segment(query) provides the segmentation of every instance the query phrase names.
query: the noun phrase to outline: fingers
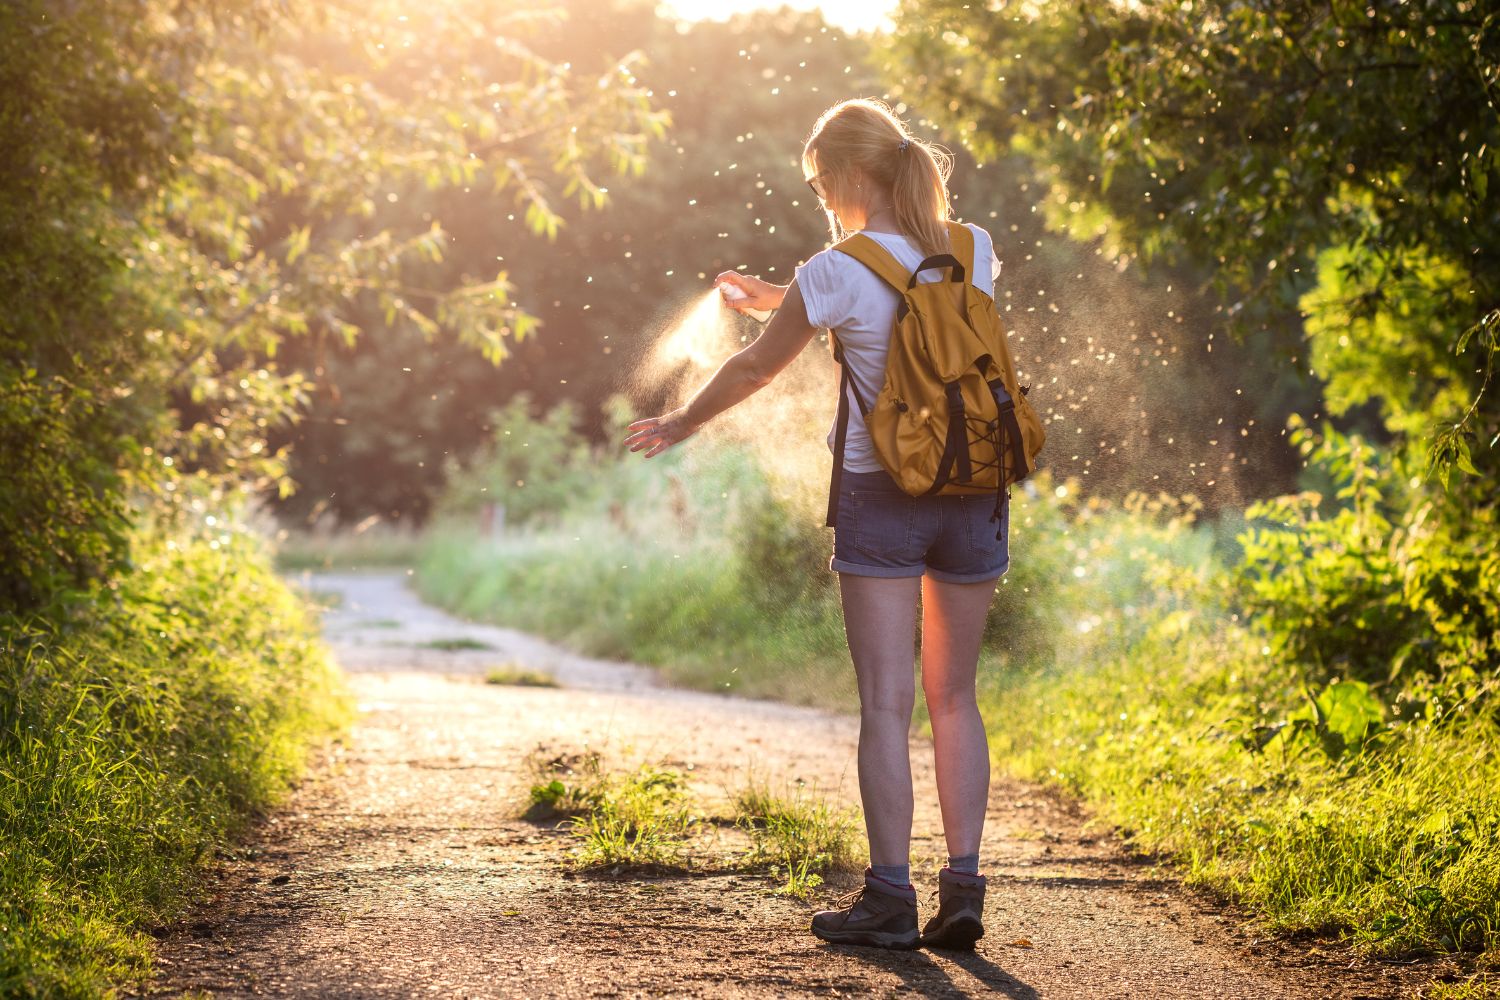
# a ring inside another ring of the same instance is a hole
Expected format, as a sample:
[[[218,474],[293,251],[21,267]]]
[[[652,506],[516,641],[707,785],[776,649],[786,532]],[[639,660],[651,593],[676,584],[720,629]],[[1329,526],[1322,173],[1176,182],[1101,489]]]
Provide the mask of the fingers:
[[[649,447],[663,436],[655,430],[648,430],[639,432],[626,438],[623,444],[633,453]]]
[[[646,418],[632,422],[627,427],[628,432],[622,443],[632,453],[645,451],[644,458],[651,458],[694,433],[697,427],[690,428],[673,415]]]
[[[627,428],[629,432],[622,443],[632,453],[647,450],[645,457],[649,458],[658,454],[673,442],[659,416],[631,422]]]

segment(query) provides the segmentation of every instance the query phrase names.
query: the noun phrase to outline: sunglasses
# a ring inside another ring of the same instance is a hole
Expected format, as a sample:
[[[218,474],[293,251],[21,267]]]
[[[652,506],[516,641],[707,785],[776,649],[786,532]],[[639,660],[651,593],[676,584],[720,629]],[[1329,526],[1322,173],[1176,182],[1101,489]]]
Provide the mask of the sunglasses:
[[[821,172],[806,180],[806,182],[814,193],[820,200],[824,200],[826,196],[826,192],[820,183],[820,178],[824,175]]]

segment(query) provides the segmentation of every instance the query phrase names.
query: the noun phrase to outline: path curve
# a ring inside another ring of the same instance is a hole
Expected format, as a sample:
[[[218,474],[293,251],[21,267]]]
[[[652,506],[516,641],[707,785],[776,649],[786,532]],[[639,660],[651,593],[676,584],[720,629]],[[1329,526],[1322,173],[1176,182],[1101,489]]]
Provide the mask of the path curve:
[[[1428,977],[1419,970],[1359,960],[1339,946],[1304,947],[1265,939],[1237,914],[1171,882],[1051,794],[1001,777],[994,782],[981,858],[992,879],[986,936],[973,956],[829,947],[806,932],[811,906],[771,895],[762,877],[714,874],[641,879],[579,878],[564,868],[569,835],[515,818],[530,781],[523,762],[539,745],[563,751],[598,748],[612,767],[660,761],[688,772],[697,797],[712,807],[756,774],[774,784],[801,779],[828,795],[854,802],[857,719],[803,707],[668,688],[644,668],[585,659],[519,632],[461,621],[419,601],[400,573],[303,575],[301,584],[339,600],[325,618],[326,633],[359,703],[358,721],[284,807],[255,831],[242,857],[219,867],[209,905],[160,936],[156,996],[204,990],[216,998],[261,996],[334,998],[880,995],[1131,998],[1404,997]],[[929,745],[914,740],[914,879],[929,890],[944,854]],[[535,688],[483,684],[484,672],[503,663],[550,672],[563,687]],[[452,639],[488,647],[451,651]]]

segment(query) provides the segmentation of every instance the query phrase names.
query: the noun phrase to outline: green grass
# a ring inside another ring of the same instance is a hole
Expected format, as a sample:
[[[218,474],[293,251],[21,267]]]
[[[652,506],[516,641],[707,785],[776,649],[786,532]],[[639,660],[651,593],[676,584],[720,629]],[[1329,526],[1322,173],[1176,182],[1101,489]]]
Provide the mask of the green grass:
[[[527,767],[532,777],[528,802],[521,817],[535,822],[580,815],[592,808],[604,794],[606,780],[601,756],[596,752],[554,754],[540,747],[527,758]]]
[[[629,772],[607,772],[598,752],[553,755],[539,749],[527,762],[534,779],[524,817],[536,821],[561,818],[580,840],[570,860],[580,870],[679,869],[688,864],[687,839],[694,831],[699,819],[691,809],[684,775],[677,771],[644,764]]]
[[[1219,615],[1181,611],[1158,618],[1144,634],[1117,648],[1104,643],[1087,662],[1029,673],[991,671],[981,700],[999,765],[1025,777],[1058,784],[1084,799],[1097,814],[1126,831],[1135,847],[1176,857],[1187,879],[1251,905],[1277,929],[1346,936],[1378,954],[1495,948],[1500,921],[1500,728],[1494,708],[1436,704],[1408,719],[1386,719],[1363,749],[1333,756],[1311,727],[1312,712],[1298,672],[1271,660],[1263,643],[1251,630]],[[1310,719],[1304,728],[1284,728],[1261,749],[1255,748],[1277,725],[1299,717]]]
[[[415,531],[381,524],[363,528],[321,527],[316,530],[276,530],[275,566],[280,572],[407,568],[416,564],[423,547],[423,537]]]
[[[1486,972],[1477,974],[1455,982],[1433,984],[1424,995],[1429,1000],[1493,1000],[1500,997],[1500,976]]]
[[[482,641],[466,637],[459,637],[455,638],[443,638],[427,641],[420,644],[420,648],[425,648],[443,651],[475,651],[490,650],[494,647]]]
[[[680,869],[689,863],[686,841],[698,820],[689,803],[684,776],[678,771],[643,765],[632,772],[607,777],[597,801],[588,810],[570,821],[582,842],[573,855],[577,866],[584,869]]]
[[[314,614],[276,577],[254,539],[230,533],[199,539],[139,538],[134,571],[92,602],[46,619],[4,620],[0,667],[0,996],[95,997],[143,981],[150,973],[151,928],[174,919],[193,898],[201,870],[256,811],[276,801],[304,767],[310,745],[327,737],[345,720],[347,709],[338,675],[318,641]]]
[[[597,751],[557,754],[540,749],[527,760],[533,780],[523,817],[536,821],[562,820],[579,840],[569,863],[581,870],[618,872],[624,870],[660,873],[689,869],[768,872],[780,883],[775,892],[806,899],[821,884],[824,873],[855,871],[856,812],[831,805],[800,785],[779,796],[763,782],[752,782],[733,796],[733,815],[726,820],[709,820],[696,808],[684,773],[648,763],[624,772],[608,771]],[[707,831],[716,824],[733,824],[750,842],[744,851],[727,855]]]
[[[780,795],[763,782],[751,782],[734,797],[735,822],[751,836],[751,846],[743,862],[750,867],[763,867],[782,883],[777,893],[807,900],[823,882],[823,875],[832,871],[847,874],[858,870],[856,841],[859,829],[857,812],[834,806],[799,785]]]
[[[522,667],[514,663],[503,666],[492,668],[485,673],[484,680],[485,684],[554,688],[559,686],[555,678],[546,673]]]

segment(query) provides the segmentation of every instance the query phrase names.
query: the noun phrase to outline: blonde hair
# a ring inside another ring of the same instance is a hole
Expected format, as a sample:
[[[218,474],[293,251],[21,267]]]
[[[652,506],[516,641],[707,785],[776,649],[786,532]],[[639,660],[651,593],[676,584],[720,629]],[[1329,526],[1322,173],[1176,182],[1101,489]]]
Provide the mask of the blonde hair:
[[[947,182],[954,159],[946,149],[914,136],[888,105],[878,100],[862,98],[840,102],[821,114],[805,144],[802,157],[804,171],[817,175],[826,194],[832,237],[837,242],[847,234],[830,206],[851,204],[856,172],[889,193],[899,230],[917,243],[927,257],[951,251],[946,223],[951,218]]]

